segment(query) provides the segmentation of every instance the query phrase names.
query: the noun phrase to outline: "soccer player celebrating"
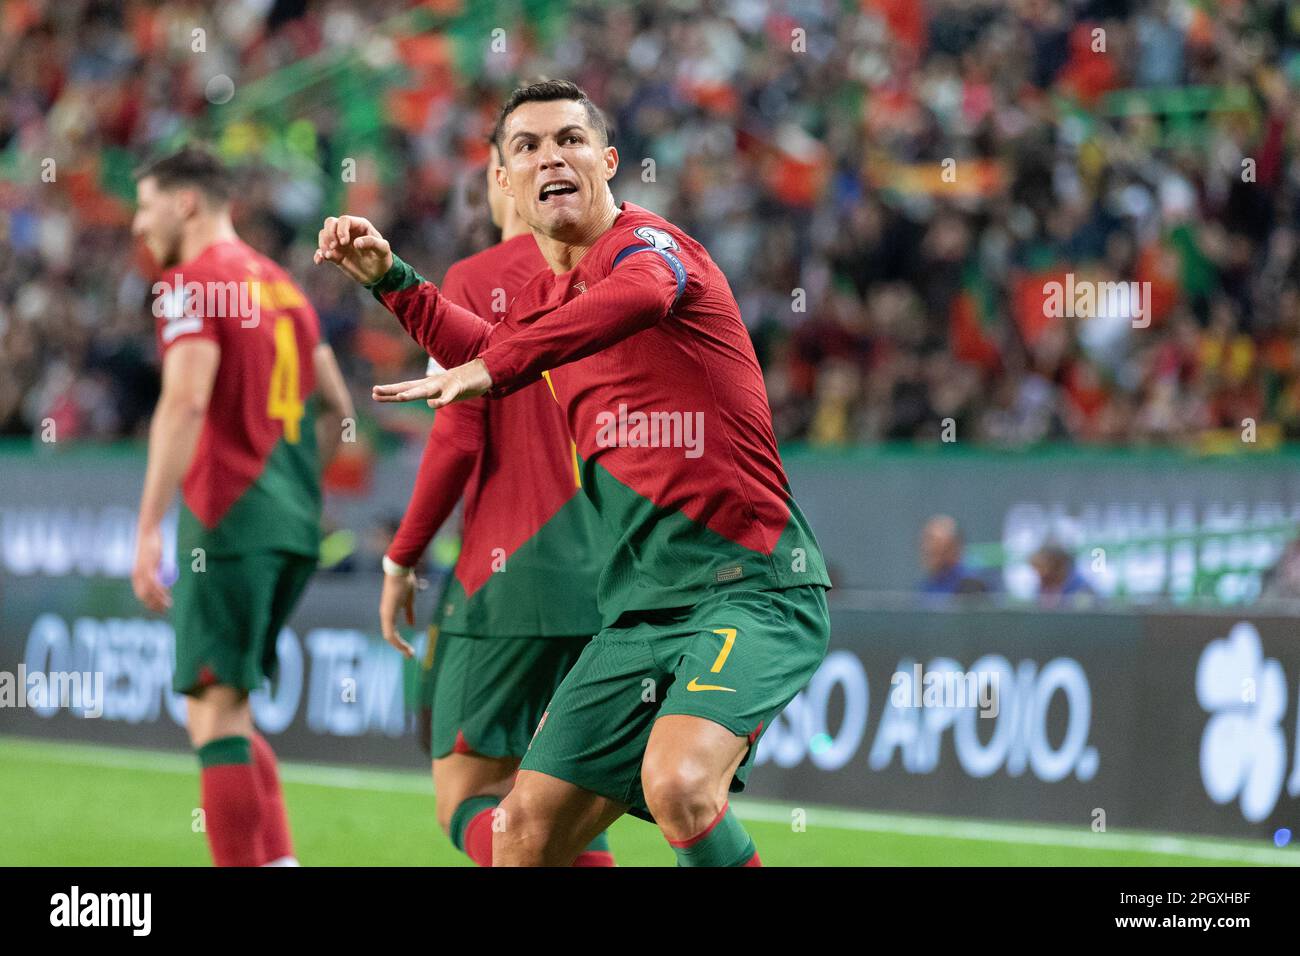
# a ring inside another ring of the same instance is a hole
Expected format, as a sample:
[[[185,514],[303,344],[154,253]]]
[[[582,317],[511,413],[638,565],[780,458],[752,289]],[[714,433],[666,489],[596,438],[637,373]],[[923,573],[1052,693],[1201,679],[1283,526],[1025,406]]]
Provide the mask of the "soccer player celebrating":
[[[438,823],[456,847],[482,866],[491,866],[494,811],[509,788],[547,702],[601,624],[594,591],[603,560],[599,519],[581,491],[574,452],[562,411],[545,382],[537,381],[498,401],[476,398],[439,409],[426,445],[410,503],[384,560],[385,578],[379,613],[384,637],[408,657],[414,652],[396,630],[399,610],[413,626],[414,573],[410,570],[464,493],[462,549],[431,627],[421,690],[432,697],[431,750]],[[526,225],[496,181],[496,162],[487,166],[487,195],[492,222],[502,230],[502,242],[451,266],[440,293],[471,311],[499,322],[519,288],[548,266]],[[576,866],[614,866],[604,833],[574,860]],[[565,577],[555,575],[555,555],[564,555]]]
[[[187,728],[201,766],[201,798],[210,850],[217,866],[296,865],[274,753],[254,728],[248,694],[275,672],[277,636],[316,566],[319,548],[320,471],[342,438],[341,423],[354,411],[332,351],[320,338],[316,313],[286,272],[240,240],[231,222],[229,173],[215,156],[198,147],[187,147],[144,168],[137,176],[138,209],[132,227],[163,271],[154,289],[162,372],[162,392],[151,423],[132,584],[137,597],[155,613],[170,609],[176,637],[175,690],[188,695]],[[177,532],[178,577],[172,592],[159,580],[163,520],[179,488],[183,492]]]
[[[616,205],[608,185],[619,164],[599,112],[573,83],[550,81],[515,90],[504,106],[496,132],[504,163],[497,174],[551,268],[528,282],[495,325],[455,305],[396,256],[370,222],[349,216],[326,219],[316,256],[369,286],[416,340],[451,370],[417,381],[375,388],[379,401],[426,399],[436,407],[485,394],[504,395],[547,372],[577,447],[584,490],[605,522],[612,549],[597,592],[604,626],[556,690],[501,809],[506,823],[494,841],[494,865],[564,865],[624,811],[654,820],[684,865],[758,866],[754,845],[728,806],[727,792],[743,788],[760,734],[810,678],[825,655],[829,629],[825,592],[830,583],[818,545],[794,502],[778,455],[760,368],[726,279],[702,247],[669,222],[629,203]]]

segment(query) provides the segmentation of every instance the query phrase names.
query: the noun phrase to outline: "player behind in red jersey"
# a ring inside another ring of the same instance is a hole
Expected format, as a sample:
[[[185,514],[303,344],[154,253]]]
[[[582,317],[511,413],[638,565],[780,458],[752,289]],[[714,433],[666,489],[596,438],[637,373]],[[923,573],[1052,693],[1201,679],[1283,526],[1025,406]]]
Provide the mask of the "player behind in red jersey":
[[[331,349],[320,338],[317,314],[286,272],[240,240],[230,218],[231,177],[218,158],[200,147],[186,147],[138,172],[138,207],[132,233],[146,245],[162,272],[153,294],[162,364],[162,391],[150,428],[146,474],[139,512],[133,586],[137,597],[155,613],[170,609],[177,643],[173,689],[188,696],[187,729],[201,766],[201,796],[206,835],[216,865],[296,865],[274,753],[254,725],[247,695],[274,674],[277,636],[316,566],[319,549],[320,472],[342,438],[342,420],[353,415],[352,404]],[[162,523],[179,489],[183,493],[177,531],[177,579],[172,593],[160,580]]]
[[[502,808],[505,824],[494,840],[494,865],[564,865],[624,811],[654,820],[684,866],[758,866],[756,847],[728,805],[728,791],[743,788],[759,737],[818,668],[828,644],[827,575],[821,551],[793,498],[778,454],[761,369],[727,280],[702,246],[665,219],[629,203],[616,204],[609,187],[619,162],[599,112],[580,89],[562,80],[517,89],[505,103],[497,129],[504,162],[497,175],[551,267],[521,289],[501,323],[491,323],[453,304],[400,259],[370,222],[350,216],[326,219],[316,256],[369,286],[415,340],[450,370],[419,381],[374,388],[379,401],[429,400],[435,407],[489,393],[499,397],[547,373],[577,446],[584,490],[605,522],[612,550],[598,587],[603,627],[554,694]]]
[[[574,454],[562,411],[545,382],[538,381],[501,400],[474,399],[438,410],[425,448],[409,505],[385,559],[380,615],[383,636],[408,657],[414,652],[396,630],[398,612],[413,626],[414,565],[464,493],[462,547],[430,630],[421,683],[421,703],[431,707],[429,735],[438,824],[456,847],[482,866],[491,866],[494,812],[508,790],[548,700],[600,626],[595,591],[603,557],[598,516],[581,492]],[[492,222],[502,230],[502,242],[454,264],[443,279],[443,294],[477,314],[499,321],[518,289],[547,266],[530,232],[496,182],[496,162],[487,164],[487,196]],[[614,866],[603,832],[573,861],[575,866]],[[555,554],[565,554],[563,573],[556,573]]]

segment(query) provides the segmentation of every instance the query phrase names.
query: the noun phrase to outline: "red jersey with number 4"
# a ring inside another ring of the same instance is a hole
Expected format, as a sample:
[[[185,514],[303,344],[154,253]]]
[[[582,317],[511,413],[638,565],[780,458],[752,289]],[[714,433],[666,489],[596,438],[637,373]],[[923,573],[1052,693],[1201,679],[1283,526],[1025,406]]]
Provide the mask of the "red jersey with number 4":
[[[182,506],[178,537],[182,547],[203,547],[211,556],[271,549],[314,556],[319,550],[320,472],[315,433],[316,404],[313,353],[320,339],[317,314],[285,270],[238,239],[213,243],[191,260],[165,272],[153,290],[160,354],[200,339],[217,344],[220,358],[202,434],[182,487]]]

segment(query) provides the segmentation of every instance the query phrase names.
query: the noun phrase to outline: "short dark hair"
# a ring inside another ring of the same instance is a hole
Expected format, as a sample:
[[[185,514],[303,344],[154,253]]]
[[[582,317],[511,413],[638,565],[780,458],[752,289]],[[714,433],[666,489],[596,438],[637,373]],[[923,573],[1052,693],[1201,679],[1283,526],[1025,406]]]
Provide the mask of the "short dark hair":
[[[198,188],[210,199],[220,204],[228,203],[234,191],[233,176],[223,161],[208,148],[197,144],[187,144],[174,152],[151,161],[138,168],[134,174],[137,182],[150,177],[156,180],[160,189],[171,189],[184,186]]]
[[[493,132],[492,139],[504,159],[504,146],[501,139],[506,119],[520,105],[530,102],[543,102],[559,100],[570,100],[580,103],[586,110],[589,125],[598,133],[604,146],[610,143],[609,125],[600,109],[593,103],[582,88],[567,80],[544,80],[515,89],[503,105]]]

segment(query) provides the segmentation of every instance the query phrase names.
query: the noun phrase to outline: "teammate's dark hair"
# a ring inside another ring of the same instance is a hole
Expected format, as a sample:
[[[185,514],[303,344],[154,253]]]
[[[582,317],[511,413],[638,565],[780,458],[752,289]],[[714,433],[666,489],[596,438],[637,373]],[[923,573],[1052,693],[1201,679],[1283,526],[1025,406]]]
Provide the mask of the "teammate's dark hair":
[[[234,191],[234,180],[228,168],[216,154],[204,146],[193,144],[187,144],[176,151],[147,163],[137,169],[134,174],[137,182],[149,177],[154,178],[161,189],[171,189],[183,186],[197,188],[218,205],[229,201]]]
[[[501,140],[506,119],[520,105],[530,102],[544,102],[560,100],[570,100],[580,103],[586,111],[589,125],[599,136],[603,145],[609,145],[611,141],[610,127],[603,114],[589,98],[583,89],[568,80],[544,80],[515,89],[507,99],[500,112],[492,137],[504,157],[504,145]]]

